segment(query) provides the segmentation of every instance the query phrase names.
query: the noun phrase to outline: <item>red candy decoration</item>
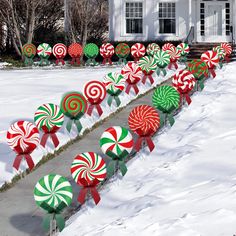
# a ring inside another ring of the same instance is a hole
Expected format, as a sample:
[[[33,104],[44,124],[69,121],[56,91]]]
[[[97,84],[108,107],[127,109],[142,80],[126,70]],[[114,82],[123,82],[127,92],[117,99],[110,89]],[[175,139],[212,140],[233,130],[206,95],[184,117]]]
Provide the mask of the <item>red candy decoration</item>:
[[[80,64],[80,57],[82,56],[83,50],[82,46],[78,43],[73,43],[69,46],[68,51],[68,53],[72,59],[71,64],[72,65],[76,64],[74,63],[76,62],[79,66]]]
[[[131,48],[131,54],[134,58],[134,62],[140,61],[138,60],[145,55],[146,51],[146,49],[144,45],[140,43],[138,43],[134,44]]]
[[[103,65],[107,64],[105,63],[108,62],[111,66],[112,64],[111,57],[114,55],[115,51],[114,46],[110,43],[104,43],[100,48],[100,53],[103,58],[104,58],[103,61]]]
[[[221,49],[222,48],[225,50],[226,54],[224,58],[224,59],[228,64],[230,61],[230,57],[229,56],[231,55],[232,51],[232,46],[228,43],[221,43],[220,47],[221,45]]]
[[[201,60],[207,63],[209,70],[209,71],[212,75],[214,79],[216,76],[216,74],[214,70],[216,66],[219,62],[220,60],[218,56],[218,53],[214,51],[210,50],[211,51],[207,51],[201,55]]]
[[[65,65],[64,57],[66,56],[67,52],[67,48],[64,44],[60,43],[59,43],[55,45],[54,44],[53,51],[53,55],[57,58],[56,63],[57,66],[61,61],[62,65]]]
[[[170,64],[168,65],[168,69],[172,69],[172,67],[173,65],[175,69],[178,69],[178,65],[177,62],[181,56],[181,52],[180,50],[176,50],[178,49],[174,46],[172,47],[168,50],[166,50],[167,52],[170,56]]]

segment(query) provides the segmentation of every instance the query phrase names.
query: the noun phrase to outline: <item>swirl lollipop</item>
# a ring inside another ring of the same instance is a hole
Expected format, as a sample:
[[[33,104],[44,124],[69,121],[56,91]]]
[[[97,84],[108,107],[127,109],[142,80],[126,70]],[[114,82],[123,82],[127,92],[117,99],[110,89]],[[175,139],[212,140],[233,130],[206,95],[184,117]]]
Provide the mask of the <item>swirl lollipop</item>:
[[[95,81],[91,81],[84,85],[84,94],[88,101],[89,101],[90,105],[87,112],[88,115],[91,116],[93,109],[96,108],[99,116],[103,115],[103,111],[100,104],[105,99],[106,95],[106,88],[104,84],[102,82],[93,80]]]
[[[161,111],[163,114],[163,116],[161,118],[162,122],[164,121],[165,124],[166,118],[168,118],[170,124],[172,127],[175,121],[173,117],[173,111],[179,108],[180,100],[180,95],[178,91],[173,87],[168,85],[164,85],[159,87],[154,91],[153,95],[152,100],[154,107]]]
[[[165,77],[167,73],[165,69],[168,65],[170,62],[170,55],[166,52],[161,50],[157,52],[154,56],[156,60],[157,68],[156,72],[159,77],[160,75],[161,71]]]
[[[147,46],[147,50],[146,50],[148,55],[150,56],[154,56],[160,49],[159,45],[155,43],[152,43]]]
[[[16,157],[13,164],[13,166],[17,171],[19,168],[22,160],[24,157],[31,171],[34,167],[34,163],[32,159],[31,154],[36,148],[38,145],[40,140],[39,137],[39,132],[36,126],[31,123],[27,121],[18,121],[11,125],[8,131],[6,136],[8,145],[17,153]]]
[[[128,85],[125,92],[128,94],[129,94],[131,88],[133,88],[135,92],[136,96],[139,92],[139,88],[138,90],[137,84],[142,78],[143,72],[142,74],[142,70],[136,63],[132,62],[129,62],[122,68],[121,73],[124,77],[125,78]]]
[[[199,59],[194,59],[196,60],[193,60],[189,63],[187,65],[187,70],[191,73],[192,73],[195,78],[197,81],[197,89],[200,88],[202,90],[204,88],[204,84],[203,82],[206,77],[208,77],[208,67],[206,63]]]
[[[156,60],[151,56],[146,56],[144,57],[143,57],[139,60],[138,64],[140,68],[141,68],[144,75],[143,80],[142,78],[142,83],[145,84],[147,79],[147,77],[150,81],[151,85],[154,83],[154,79],[153,79],[152,75],[157,68]]]
[[[84,53],[85,55],[88,59],[86,63],[86,65],[92,65],[94,66],[98,64],[95,60],[95,59],[98,55],[99,53],[99,49],[97,45],[93,43],[88,43],[90,44],[86,44],[84,48]]]
[[[90,190],[92,196],[96,204],[100,201],[100,197],[97,191],[96,186],[97,186],[99,182],[103,181],[106,177],[106,166],[105,162],[98,154],[91,152],[87,152],[85,153],[79,154],[74,160],[72,163],[71,168],[71,172],[72,176],[76,183],[80,185],[82,189],[79,194],[78,199],[78,201],[82,204],[84,203],[87,192]]]
[[[213,48],[213,51],[217,52],[219,59],[219,66],[221,70],[223,66],[223,62],[226,55],[226,51],[222,48],[220,47],[222,46],[217,46]]]
[[[134,108],[131,112],[128,119],[129,126],[132,131],[139,135],[139,137],[135,145],[135,149],[138,151],[140,150],[143,142],[144,141],[146,142],[148,146],[150,151],[152,151],[156,147],[151,139],[151,136],[159,129],[160,125],[160,119],[159,115],[156,110],[152,107],[147,105],[142,105]]]
[[[181,62],[186,62],[187,60],[187,55],[189,54],[190,50],[190,48],[188,44],[186,43],[182,43],[180,44],[176,47],[177,51],[179,51],[181,56],[180,59]]]
[[[125,80],[123,75],[115,72],[109,72],[104,78],[103,82],[106,88],[108,94],[110,94],[109,98],[108,99],[108,105],[111,106],[113,98],[116,102],[117,106],[120,106],[121,102],[119,98],[119,96],[124,89],[125,87]]]
[[[48,60],[50,56],[52,53],[52,49],[50,45],[46,43],[43,43],[39,45],[37,49],[37,53],[40,58],[41,58],[40,63],[40,65],[43,65],[45,63],[47,66],[49,63],[49,61]]]
[[[44,104],[37,109],[34,116],[34,121],[39,130],[42,130],[44,133],[41,140],[41,144],[44,148],[48,139],[50,136],[56,148],[59,144],[59,141],[57,137],[56,132],[62,127],[64,120],[64,116],[59,106],[50,103],[48,104]]]
[[[162,48],[163,51],[167,51],[167,52],[174,49],[176,47],[171,43],[167,43],[163,45]]]
[[[111,176],[115,171],[115,166],[118,164],[120,168],[121,172],[123,176],[127,173],[127,168],[125,164],[125,160],[127,157],[131,152],[133,148],[133,139],[131,133],[125,128],[118,126],[113,126],[104,131],[104,132],[101,137],[100,142],[100,146],[102,150],[103,153],[107,155],[112,159],[109,163],[108,167],[107,168],[108,176]]]
[[[100,53],[103,58],[104,58],[103,61],[103,65],[107,64],[105,63],[108,62],[111,66],[112,64],[111,57],[114,55],[115,51],[114,46],[112,44],[108,43],[104,43],[100,48]]]
[[[222,47],[224,49],[226,54],[224,58],[224,59],[227,63],[230,62],[230,57],[229,57],[231,54],[233,50],[232,51],[232,46],[228,43],[221,43],[220,47],[221,45],[221,49]]]
[[[173,65],[175,69],[179,69],[178,68],[177,60],[178,61],[180,57],[181,56],[180,51],[177,50],[176,47],[172,47],[168,50],[165,51],[170,55],[170,64],[168,66],[169,70],[170,68],[171,70]]]
[[[128,57],[130,53],[130,49],[129,45],[128,45],[125,43],[120,43],[116,46],[115,51],[116,54],[119,58],[119,64],[123,64],[122,63],[126,64],[127,62],[126,58]]]
[[[87,109],[87,101],[86,99],[81,93],[77,92],[67,92],[63,97],[61,101],[61,109],[64,114],[69,118],[69,120],[66,127],[68,131],[69,132],[70,132],[72,127],[72,123],[74,122],[77,128],[79,134],[82,129],[82,126],[80,120],[81,117],[86,113]]]
[[[45,230],[49,230],[50,226],[50,220],[55,220],[58,227],[61,232],[65,226],[65,221],[61,214],[64,208],[71,204],[73,195],[72,190],[72,186],[66,178],[59,175],[54,174],[50,174],[45,176],[39,180],[35,186],[34,191],[34,197],[36,205],[47,211],[48,215],[44,219],[44,224]]]
[[[22,49],[22,53],[25,57],[25,62],[24,60],[25,65],[33,65],[33,59],[36,54],[36,49],[35,45],[31,44],[28,44],[28,43],[24,45]]]
[[[64,44],[60,43],[57,43],[57,44],[53,46],[53,55],[57,58],[56,63],[57,66],[61,61],[62,65],[65,65],[65,63],[64,59],[67,53],[67,48]]]
[[[189,95],[190,91],[191,92],[195,85],[196,81],[193,75],[193,74],[186,70],[182,70],[178,72],[173,76],[172,82],[173,86],[184,96],[188,104],[192,103],[191,102],[191,99]]]
[[[77,65],[80,65],[80,57],[81,57],[83,53],[83,49],[81,45],[78,43],[73,43],[69,46],[68,51],[68,53],[72,59],[71,64],[72,65],[76,64],[75,63],[76,61]]]
[[[146,50],[144,45],[140,43],[138,43],[134,44],[131,48],[131,55],[133,56],[134,60],[134,62],[137,62],[141,57],[145,56],[145,52]]]
[[[219,58],[217,52],[212,51],[208,51],[206,52],[201,55],[201,59],[202,61],[207,63],[209,70],[209,71],[212,75],[214,79],[216,76],[216,74],[214,70],[214,69],[219,62]]]

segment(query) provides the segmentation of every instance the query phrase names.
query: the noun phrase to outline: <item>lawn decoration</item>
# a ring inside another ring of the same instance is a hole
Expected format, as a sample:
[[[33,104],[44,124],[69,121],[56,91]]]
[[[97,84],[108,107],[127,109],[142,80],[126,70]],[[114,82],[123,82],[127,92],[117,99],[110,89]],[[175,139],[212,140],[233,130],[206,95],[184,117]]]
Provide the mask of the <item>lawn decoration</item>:
[[[77,63],[77,65],[80,65],[80,59],[83,53],[83,49],[81,45],[78,43],[72,43],[68,48],[68,53],[72,59],[71,64],[71,65],[75,65],[73,64]]]
[[[59,43],[53,46],[53,54],[56,58],[57,59],[56,61],[56,65],[59,65],[59,63],[62,63],[60,64],[65,65],[65,63],[64,59],[67,53],[67,49],[66,45],[62,44],[63,43]]]
[[[48,65],[50,64],[49,60],[48,60],[52,53],[52,49],[50,45],[46,43],[43,43],[39,45],[37,49],[37,53],[41,60],[40,61],[40,65]]]

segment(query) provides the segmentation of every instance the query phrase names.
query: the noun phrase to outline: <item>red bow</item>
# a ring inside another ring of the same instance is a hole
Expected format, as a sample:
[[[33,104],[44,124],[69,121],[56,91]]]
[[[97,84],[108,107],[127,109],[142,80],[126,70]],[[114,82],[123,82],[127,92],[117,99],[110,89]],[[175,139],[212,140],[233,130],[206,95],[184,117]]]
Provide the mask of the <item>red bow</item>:
[[[190,105],[192,101],[188,93],[182,93],[179,91],[181,95],[181,99],[183,99],[183,96],[188,104],[189,105]]]
[[[59,141],[58,138],[55,133],[57,133],[55,132],[59,130],[59,128],[57,127],[53,127],[49,132],[49,130],[46,126],[42,126],[42,131],[43,129],[44,133],[42,137],[40,145],[41,144],[44,148],[46,144],[48,138],[51,137],[52,140],[55,147],[55,148],[59,145]]]
[[[136,83],[134,84],[128,84],[126,87],[126,91],[125,91],[128,95],[129,93],[131,88],[133,87],[134,90],[137,96],[138,92],[139,94],[139,90]]]
[[[147,79],[147,77],[150,81],[151,85],[154,83],[154,80],[152,76],[153,72],[153,71],[149,73],[148,73],[144,71],[143,74],[144,72],[143,80],[142,78],[142,83],[145,84]]]
[[[77,65],[80,65],[80,58],[78,57],[73,57],[71,63],[71,65],[74,65],[76,61]]]
[[[231,62],[230,61],[230,59],[229,55],[226,55],[224,58],[227,63]]]
[[[25,159],[30,170],[32,170],[34,167],[35,166],[31,156],[28,152],[27,154],[17,154],[17,155],[14,161],[13,166],[16,170],[18,170],[20,166],[20,164],[23,158],[25,158]]]
[[[209,68],[209,71],[213,77],[214,79],[216,76],[216,74],[214,70],[214,66],[213,68]]]
[[[168,64],[168,69],[171,69],[172,67],[172,65],[176,68],[174,69],[178,69],[178,66],[176,61],[172,61],[174,62],[170,62],[169,66]]]
[[[112,64],[111,58],[104,58],[102,64],[105,65],[107,61],[109,64],[109,65],[113,65]]]
[[[88,100],[90,103],[89,107],[87,111],[87,113],[90,117],[91,116],[93,109],[96,108],[99,115],[100,117],[103,113],[103,111],[100,105],[100,104],[102,101],[103,100],[99,99],[96,101],[92,100],[94,99],[88,98]]]
[[[143,134],[143,132],[140,128],[136,130],[136,132],[139,136],[139,137],[136,142],[135,147],[135,148],[137,152],[140,151],[143,141],[145,141],[147,144],[149,148],[150,152],[152,152],[154,150],[155,146],[151,138],[151,135],[155,132],[151,129],[145,134]]]
[[[62,65],[65,65],[65,61],[64,60],[60,58],[61,59],[57,59],[56,61],[56,65],[58,65],[61,61]]]

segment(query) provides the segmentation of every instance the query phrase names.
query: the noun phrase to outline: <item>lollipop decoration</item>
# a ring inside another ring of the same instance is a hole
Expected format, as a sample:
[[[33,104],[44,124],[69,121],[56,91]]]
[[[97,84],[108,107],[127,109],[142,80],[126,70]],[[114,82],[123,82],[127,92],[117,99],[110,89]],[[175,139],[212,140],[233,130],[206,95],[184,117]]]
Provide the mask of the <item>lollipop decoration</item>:
[[[224,49],[226,54],[224,58],[224,59],[228,64],[230,61],[230,57],[229,56],[231,55],[232,51],[232,46],[228,43],[221,43],[220,47],[221,45],[221,49],[222,47]]]
[[[47,64],[45,65],[49,65],[49,61],[48,60],[50,56],[52,53],[52,49],[50,45],[46,43],[43,43],[39,45],[37,49],[37,53],[40,58],[41,58],[40,63],[40,65]]]
[[[145,85],[147,78],[149,79],[151,84],[155,83],[154,82],[154,80],[152,76],[154,72],[157,68],[157,66],[156,59],[155,59],[151,56],[146,56],[142,58],[141,58],[138,63],[138,64],[142,70],[142,71],[144,75],[142,81],[143,85],[144,83]]]
[[[103,58],[104,58],[102,64],[105,65],[107,61],[111,66],[112,64],[111,57],[113,56],[115,52],[114,47],[112,44],[108,43],[104,43],[100,48],[100,53]]]
[[[154,56],[160,49],[159,45],[155,43],[152,43],[147,46],[147,50],[146,50],[148,55],[150,56]]]
[[[201,60],[207,63],[209,70],[209,71],[213,77],[214,79],[216,76],[215,70],[214,70],[216,66],[219,62],[219,58],[217,52],[213,51],[208,51],[204,53],[201,56]]]
[[[36,49],[35,45],[31,44],[28,44],[28,43],[24,45],[22,49],[22,54],[23,54],[25,58],[24,62],[26,66],[29,65],[33,65],[33,59],[36,54]]]
[[[181,56],[180,59],[181,62],[186,62],[187,60],[187,55],[189,54],[190,50],[190,48],[188,44],[186,43],[182,43],[180,44],[176,47],[177,51],[179,51]]]
[[[60,65],[59,64],[61,61],[62,65],[65,65],[65,63],[64,59],[67,53],[67,48],[64,44],[60,43],[59,43],[53,46],[53,54],[56,58],[57,59],[56,61],[56,65]]]
[[[65,207],[69,206],[71,204],[73,195],[72,190],[71,184],[69,182],[66,178],[59,175],[54,174],[50,174],[45,176],[39,180],[35,186],[34,191],[34,198],[37,206],[41,207],[43,209],[48,213],[45,217],[43,221],[43,225],[44,229],[48,231],[50,228],[50,235],[56,229],[52,226],[55,220],[56,225],[61,232],[65,226],[65,221],[61,214]]]
[[[97,45],[93,43],[88,43],[90,44],[86,44],[84,48],[84,53],[85,55],[88,59],[86,63],[86,65],[92,65],[94,66],[98,64],[95,60],[95,59],[98,55],[99,53],[99,49]]]
[[[116,46],[115,51],[116,54],[119,58],[119,62],[117,63],[122,64],[122,63],[124,64],[128,63],[127,62],[126,58],[128,57],[130,53],[130,49],[129,45],[128,45],[125,43],[120,43]]]
[[[175,121],[173,115],[174,110],[178,109],[180,102],[180,95],[178,91],[173,87],[168,85],[164,85],[159,87],[154,91],[152,99],[152,104],[153,102],[154,107],[161,111],[163,113],[160,113],[161,123],[164,124],[165,124],[166,120],[167,118],[169,122],[172,127]]]
[[[203,90],[204,86],[204,84],[203,82],[206,77],[208,77],[208,67],[206,63],[199,59],[195,59],[188,63],[187,66],[187,70],[191,73],[192,73],[196,80],[197,84],[196,88],[202,90]]]
[[[72,59],[71,64],[71,65],[75,65],[73,64],[77,63],[77,65],[80,65],[80,57],[81,57],[83,53],[83,49],[81,45],[78,43],[73,43],[69,46],[68,51],[68,53]]]
[[[73,121],[76,126],[79,134],[82,129],[82,126],[80,120],[81,117],[86,113],[87,109],[87,101],[86,99],[81,93],[77,92],[67,92],[63,97],[61,101],[61,109],[64,114],[69,118],[69,120],[66,127],[69,133],[70,132],[72,127]]]
[[[163,51],[168,51],[166,52],[174,50],[175,46],[171,43],[167,43],[163,45],[162,48]]]
[[[125,160],[131,152],[133,147],[133,139],[131,133],[125,128],[118,126],[113,126],[104,131],[104,132],[101,137],[100,142],[100,146],[102,150],[103,153],[107,155],[112,159],[109,163],[107,170],[108,177],[112,176],[114,174],[116,166],[118,165],[123,176],[127,173],[127,168],[125,164]]]
[[[226,53],[225,48],[224,50],[221,46],[217,46],[213,48],[213,51],[217,52],[219,59],[219,66],[221,70],[223,66],[223,62],[226,55]]]
[[[71,172],[72,176],[76,183],[82,187],[82,189],[79,194],[78,199],[78,203],[79,201],[82,205],[85,201],[85,199],[88,191],[89,189],[94,200],[95,204],[98,204],[100,200],[100,197],[98,192],[96,188],[97,185],[106,178],[106,166],[105,162],[98,154],[91,152],[87,152],[85,153],[79,154],[74,160],[72,163],[71,168]]]
[[[159,77],[161,73],[162,73],[165,77],[167,73],[165,68],[167,67],[170,62],[170,55],[166,52],[162,50],[158,51],[154,56],[154,57],[156,60],[157,68],[156,72]]]
[[[152,152],[155,147],[155,146],[151,138],[152,135],[157,131],[160,126],[160,119],[159,115],[156,110],[152,107],[147,105],[142,105],[134,108],[131,112],[128,119],[129,126],[132,131],[139,135],[138,139],[135,144],[134,148],[138,151],[140,150],[143,142],[146,142],[149,148],[150,152]]]
[[[103,82],[106,88],[108,94],[110,94],[109,98],[108,99],[108,105],[111,106],[113,98],[115,100],[118,107],[120,106],[121,102],[119,98],[120,93],[121,94],[125,87],[125,80],[123,76],[123,75],[120,74],[115,72],[110,72],[112,73],[108,73],[104,78]]]
[[[31,171],[34,167],[34,163],[32,159],[31,154],[36,148],[38,145],[40,140],[39,137],[39,132],[36,126],[31,123],[27,121],[18,121],[11,125],[8,131],[6,136],[8,145],[13,149],[16,153],[17,154],[13,164],[13,166],[17,171],[19,168],[22,160],[24,157],[27,163],[27,164]]]
[[[175,69],[178,69],[178,65],[177,62],[180,58],[181,54],[180,55],[181,51],[177,50],[177,48],[176,47],[172,47],[168,50],[165,51],[170,55],[170,64],[168,66],[169,69],[172,69],[173,65]]]
[[[129,84],[126,87],[126,92],[128,95],[132,87],[134,89],[136,96],[139,92],[139,88],[138,90],[137,84],[142,78],[143,72],[142,74],[142,70],[136,63],[132,62],[128,62],[123,68],[121,72],[121,74],[125,77],[126,81]]]
[[[181,95],[183,95],[188,104],[189,106],[191,102],[191,99],[189,95],[189,92],[191,92],[195,85],[196,81],[193,75],[189,71],[185,70],[182,70],[178,72],[173,76],[172,82],[173,86],[178,90]]]
[[[145,54],[145,50],[146,50],[144,45],[140,43],[138,43],[134,44],[131,48],[131,55],[133,56],[134,60],[134,62],[138,62],[140,58],[144,56]]]
[[[50,136],[52,140],[55,147],[59,146],[59,141],[57,136],[56,133],[62,126],[64,121],[64,115],[60,109],[60,107],[54,104],[48,103],[50,104],[44,104],[37,109],[34,116],[34,121],[38,129],[43,131],[44,133],[42,137],[40,145],[41,144],[44,148],[45,146],[47,141]]]
[[[84,85],[84,94],[90,104],[87,113],[90,117],[91,116],[93,109],[96,108],[99,116],[103,115],[103,111],[100,104],[105,99],[106,95],[106,89],[105,85],[101,82],[97,81],[91,81]]]

